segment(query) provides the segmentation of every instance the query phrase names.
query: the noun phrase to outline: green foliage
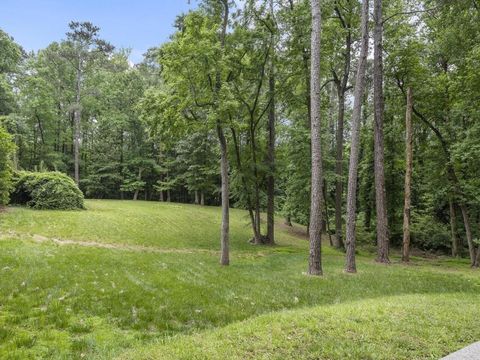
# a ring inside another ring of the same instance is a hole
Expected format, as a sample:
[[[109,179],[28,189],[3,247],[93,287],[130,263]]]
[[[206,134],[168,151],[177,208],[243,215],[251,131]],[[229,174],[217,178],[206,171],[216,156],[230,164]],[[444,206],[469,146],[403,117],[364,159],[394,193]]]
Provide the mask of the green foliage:
[[[425,250],[440,251],[448,253],[451,248],[450,233],[447,225],[440,222],[427,214],[422,214],[414,213],[412,217],[411,238],[412,244],[420,249]]]
[[[83,194],[78,188],[72,179],[66,175],[58,172],[19,172],[15,174],[14,187],[12,194],[12,203],[26,205],[34,209],[41,210],[51,209],[58,210],[69,210],[84,209],[84,198]]]
[[[11,189],[12,185],[12,169],[11,158],[14,152],[15,148],[14,144],[12,140],[12,136],[7,133],[0,124],[0,206],[7,205],[9,198],[9,193]]]

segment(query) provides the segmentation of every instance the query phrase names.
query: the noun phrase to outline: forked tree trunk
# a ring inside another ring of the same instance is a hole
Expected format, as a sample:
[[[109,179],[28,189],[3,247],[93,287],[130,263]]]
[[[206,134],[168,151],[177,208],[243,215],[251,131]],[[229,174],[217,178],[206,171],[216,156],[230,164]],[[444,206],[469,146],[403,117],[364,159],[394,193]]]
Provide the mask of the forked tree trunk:
[[[369,9],[369,0],[363,0],[362,8],[361,25],[362,38],[361,43],[361,48],[354,92],[354,105],[353,109],[351,130],[352,134],[347,195],[347,212],[346,235],[346,264],[345,271],[351,273],[356,273],[356,268],[355,254],[356,246],[356,220],[357,188],[360,145],[360,135],[362,107],[366,81],[365,77],[368,52],[368,47],[369,35],[368,31]]]
[[[386,198],[384,159],[384,105],[383,82],[383,28],[382,5],[382,0],[374,0],[374,18],[375,22],[374,37],[374,109],[374,138],[375,148],[374,152],[375,158],[374,170],[375,176],[377,236],[377,261],[381,263],[390,263],[389,254],[388,224]]]
[[[311,155],[311,172],[311,197],[310,220],[309,234],[310,244],[309,264],[308,273],[311,275],[322,275],[321,252],[321,234],[323,193],[322,192],[323,177],[322,164],[321,135],[321,78],[320,74],[321,38],[321,13],[320,0],[311,0],[312,20],[311,49]]]
[[[406,127],[406,165],[405,182],[404,205],[403,234],[403,243],[402,262],[409,262],[410,252],[410,235],[411,213],[411,190],[413,167],[413,126],[412,122],[413,100],[413,93],[411,88],[409,87],[407,91]]]

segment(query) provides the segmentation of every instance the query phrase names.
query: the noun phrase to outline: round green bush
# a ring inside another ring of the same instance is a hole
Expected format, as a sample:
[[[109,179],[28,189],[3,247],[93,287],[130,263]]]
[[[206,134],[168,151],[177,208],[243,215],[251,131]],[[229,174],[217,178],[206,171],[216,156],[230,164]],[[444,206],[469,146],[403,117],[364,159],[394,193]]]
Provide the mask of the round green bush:
[[[59,172],[17,172],[14,177],[14,190],[11,196],[11,203],[17,204],[26,205],[34,209],[50,209],[67,210],[84,209],[84,198],[83,194],[71,178],[66,175]]]

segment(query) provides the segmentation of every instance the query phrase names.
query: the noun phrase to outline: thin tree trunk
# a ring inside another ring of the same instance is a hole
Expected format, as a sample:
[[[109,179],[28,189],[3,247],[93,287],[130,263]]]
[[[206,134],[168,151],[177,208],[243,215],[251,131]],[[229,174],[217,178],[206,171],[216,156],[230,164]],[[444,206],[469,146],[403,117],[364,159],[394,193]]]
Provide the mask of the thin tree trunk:
[[[326,227],[326,231],[328,235],[329,241],[330,246],[334,246],[331,233],[330,222],[330,218],[329,214],[327,200],[326,202],[327,196],[327,184],[325,179],[324,178],[323,187],[323,198],[324,202],[323,207],[324,205],[325,220],[324,222]]]
[[[80,130],[81,120],[81,105],[80,103],[81,99],[80,95],[81,87],[81,70],[77,68],[76,83],[76,102],[74,112],[74,176],[76,184],[79,185],[80,177],[79,167],[80,159],[80,134],[81,128]],[[78,65],[80,68],[80,59]]]
[[[134,199],[134,201],[138,200],[138,197],[140,189],[136,189],[134,193],[133,201]],[[138,178],[137,176],[138,181],[142,181],[141,180],[143,169],[141,168],[139,169]]]
[[[476,251],[476,256],[475,261],[473,265],[474,268],[479,268],[480,266],[480,245],[479,245]]]
[[[221,158],[221,190],[222,214],[221,237],[221,259],[220,261],[221,265],[229,265],[229,183],[228,170],[227,147],[226,139],[221,125],[217,125],[217,129],[218,137],[220,142]]]
[[[336,151],[335,182],[335,229],[334,248],[343,248],[343,225],[342,212],[343,190],[343,160],[344,138],[344,124],[345,102],[345,94],[343,89],[338,89],[338,114],[336,134]]]
[[[200,201],[199,198],[199,194],[198,190],[195,190],[195,201],[194,201],[196,205],[199,205]]]
[[[320,68],[321,46],[320,42],[321,38],[321,13],[320,0],[311,0],[312,18],[311,53],[311,152],[312,156],[311,194],[310,224],[309,231],[310,244],[309,265],[308,273],[311,275],[322,275],[321,252],[321,234],[323,193],[322,192],[323,178],[321,140],[321,79]]]
[[[227,144],[223,127],[219,119],[217,119],[217,133],[220,146],[221,160],[221,192],[222,214],[221,233],[220,237],[221,243],[221,257],[220,261],[221,265],[226,266],[230,264],[229,255],[229,194],[228,153]],[[226,35],[227,31],[229,15],[229,0],[220,0],[224,10],[220,36],[220,45],[222,52],[222,57],[225,50]],[[221,73],[218,70],[216,74],[215,92],[216,97],[215,101],[218,102],[222,85]]]
[[[406,127],[406,166],[405,183],[404,206],[403,233],[403,245],[402,262],[409,262],[410,252],[410,235],[411,213],[411,190],[413,167],[413,126],[412,122],[413,96],[412,90],[409,86],[407,93]]]
[[[459,248],[458,234],[457,232],[456,215],[455,204],[453,199],[453,195],[449,195],[449,202],[450,224],[451,235],[452,249],[452,257],[456,257],[460,255]]]
[[[275,205],[275,150],[276,128],[275,97],[275,79],[274,56],[272,55],[270,62],[269,87],[270,99],[270,104],[267,129],[268,137],[268,142],[267,156],[269,171],[267,179],[267,231],[266,242],[271,245],[275,243],[274,227]],[[274,37],[272,33],[272,52],[274,52]],[[273,17],[273,1],[271,1],[271,11]]]
[[[167,202],[171,202],[171,191],[169,190],[167,190]]]
[[[205,195],[203,191],[202,191],[200,195],[200,204],[201,206],[205,206]]]
[[[466,205],[462,204],[460,206],[464,222],[467,240],[470,258],[471,262],[471,266],[474,267],[476,263],[476,257],[477,259],[475,247],[473,240],[472,234],[468,212]]]
[[[388,222],[386,199],[384,158],[384,106],[383,83],[383,29],[382,6],[382,0],[374,0],[374,18],[375,22],[374,37],[374,115],[374,131],[375,149],[374,153],[375,157],[375,176],[377,236],[377,261],[381,263],[390,263],[389,256]]]
[[[239,145],[235,128],[231,126],[232,137],[234,145],[236,159],[238,170],[240,174],[242,182],[246,196],[247,205],[247,209],[249,213],[252,228],[254,236],[254,242],[258,235],[257,230],[251,197],[250,194],[243,170]]]
[[[291,216],[290,215],[286,215],[285,218],[284,224],[287,226],[292,227],[293,225],[291,220]]]
[[[366,76],[366,66],[367,62],[369,34],[368,30],[369,10],[369,0],[363,0],[361,21],[362,37],[361,48],[354,92],[354,105],[353,109],[351,130],[352,134],[351,144],[347,198],[347,211],[346,234],[346,264],[345,271],[351,273],[356,273],[356,260],[355,256],[356,246],[356,217],[358,172],[359,162],[361,121],[362,107],[365,90]]]
[[[343,27],[346,31],[345,42],[344,63],[343,76],[339,79],[334,72],[334,78],[337,85],[338,109],[338,113],[336,137],[336,165],[335,172],[336,176],[335,181],[335,186],[336,190],[335,197],[335,221],[336,227],[335,248],[344,248],[343,239],[343,221],[342,217],[343,189],[343,163],[344,141],[344,128],[345,106],[345,95],[347,91],[350,72],[351,56],[351,50],[352,40],[350,18],[343,16],[340,7],[335,6],[335,10]]]

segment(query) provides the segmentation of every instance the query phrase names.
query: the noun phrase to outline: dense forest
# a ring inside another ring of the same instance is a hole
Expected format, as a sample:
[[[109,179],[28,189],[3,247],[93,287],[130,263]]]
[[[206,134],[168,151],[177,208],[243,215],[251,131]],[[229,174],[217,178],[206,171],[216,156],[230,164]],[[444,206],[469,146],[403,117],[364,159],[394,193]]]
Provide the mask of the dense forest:
[[[227,0],[201,0],[197,9],[177,17],[170,41],[148,50],[140,64],[129,62],[129,49],[115,49],[94,23],[74,21],[66,25],[66,36],[37,52],[28,53],[8,34],[0,30],[0,176],[0,201],[6,205],[13,171],[57,171],[71,176],[87,198],[148,200],[222,206],[222,264],[229,264],[229,207],[248,210],[252,244],[275,244],[274,216],[283,216],[286,226],[296,223],[308,226],[310,237],[310,274],[321,274],[321,233],[327,233],[331,246],[347,250],[346,272],[355,272],[355,244],[377,249],[377,261],[389,263],[389,249],[403,247],[403,260],[408,262],[411,249],[469,257],[472,267],[480,264],[480,79],[480,3],[475,0],[362,0],[249,0],[237,3]]]

